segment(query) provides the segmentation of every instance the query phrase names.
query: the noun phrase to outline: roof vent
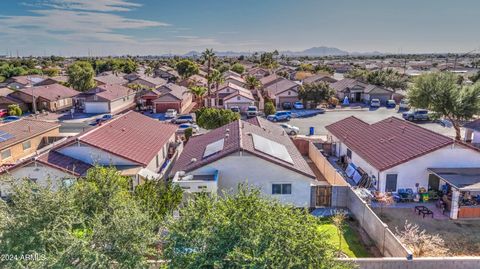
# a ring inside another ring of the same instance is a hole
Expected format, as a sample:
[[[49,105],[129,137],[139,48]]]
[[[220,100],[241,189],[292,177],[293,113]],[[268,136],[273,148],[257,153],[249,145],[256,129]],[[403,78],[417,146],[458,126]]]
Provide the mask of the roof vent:
[[[194,163],[198,160],[196,158],[192,158],[191,161],[191,163]]]
[[[230,131],[230,129],[228,128],[224,131],[227,133],[231,132]]]
[[[126,129],[124,128],[122,128],[122,132],[125,132]]]
[[[229,133],[225,134],[225,138],[229,138],[229,134],[227,134]]]

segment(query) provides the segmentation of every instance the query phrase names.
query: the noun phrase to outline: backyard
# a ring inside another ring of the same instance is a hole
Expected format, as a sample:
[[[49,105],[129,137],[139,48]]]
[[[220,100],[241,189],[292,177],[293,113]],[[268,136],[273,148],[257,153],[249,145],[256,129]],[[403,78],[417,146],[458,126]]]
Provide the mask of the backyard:
[[[413,208],[383,208],[383,214],[379,214],[381,209],[377,208],[375,210],[378,215],[389,227],[394,233],[397,226],[400,231],[403,229],[406,220],[410,223],[417,224],[420,228],[430,234],[437,234],[445,241],[445,247],[449,249],[448,253],[452,256],[480,256],[480,220],[461,220],[439,219],[428,217],[428,216],[424,218],[420,215],[415,214]]]
[[[341,236],[341,251],[347,256],[351,258],[360,257],[375,257],[380,255],[375,247],[373,242],[368,237],[364,231],[359,228],[359,224],[352,220],[345,221],[345,227],[342,235]],[[329,242],[334,246],[338,248],[339,244],[339,240],[337,232],[337,228],[329,219],[325,219],[319,226],[318,229],[321,233],[327,235],[329,238]]]

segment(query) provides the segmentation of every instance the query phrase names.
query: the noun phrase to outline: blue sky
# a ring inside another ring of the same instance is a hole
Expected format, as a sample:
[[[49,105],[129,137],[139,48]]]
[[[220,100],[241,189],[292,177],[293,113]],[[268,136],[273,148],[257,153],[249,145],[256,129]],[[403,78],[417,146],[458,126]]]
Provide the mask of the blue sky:
[[[466,52],[480,47],[480,1],[475,0],[318,0],[116,0],[0,0],[0,54],[16,53],[17,49],[20,55],[103,55],[184,53],[193,50],[202,50],[207,47],[217,50],[249,51],[262,50],[301,50],[315,46],[331,46],[350,51],[364,52],[371,51],[412,53],[427,52]]]

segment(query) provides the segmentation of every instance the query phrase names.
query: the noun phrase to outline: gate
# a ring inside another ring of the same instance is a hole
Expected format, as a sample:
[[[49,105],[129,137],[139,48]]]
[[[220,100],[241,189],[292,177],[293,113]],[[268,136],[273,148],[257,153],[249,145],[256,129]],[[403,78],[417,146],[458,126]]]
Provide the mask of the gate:
[[[331,206],[332,192],[332,187],[330,186],[315,186],[315,192],[314,190],[315,196],[315,207],[329,207]]]

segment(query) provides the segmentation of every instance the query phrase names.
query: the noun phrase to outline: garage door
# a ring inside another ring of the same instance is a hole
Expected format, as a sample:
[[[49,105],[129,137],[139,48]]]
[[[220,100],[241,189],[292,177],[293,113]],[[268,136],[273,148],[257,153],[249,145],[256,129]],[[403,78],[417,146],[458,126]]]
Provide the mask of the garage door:
[[[95,114],[102,113],[107,113],[111,112],[109,110],[108,103],[106,102],[85,102],[84,105],[85,105],[84,112],[87,113]]]
[[[229,109],[235,106],[239,107],[241,111],[246,111],[248,107],[249,106],[250,106],[254,104],[254,102],[244,103],[236,103],[232,102],[231,104],[230,102],[226,104],[227,108]]]
[[[371,95],[370,96],[370,100],[375,99],[379,99],[382,105],[385,105],[388,100],[390,99],[391,95],[389,94],[373,94]]]
[[[296,102],[297,100],[298,102],[298,98],[296,97],[279,97],[279,103],[276,105],[279,107],[281,107],[283,103],[288,102],[292,103],[292,104]]]
[[[169,109],[175,109],[180,113],[181,113],[180,104],[179,102],[172,102],[158,103],[159,102],[155,103],[155,113],[163,113],[167,111]]]

